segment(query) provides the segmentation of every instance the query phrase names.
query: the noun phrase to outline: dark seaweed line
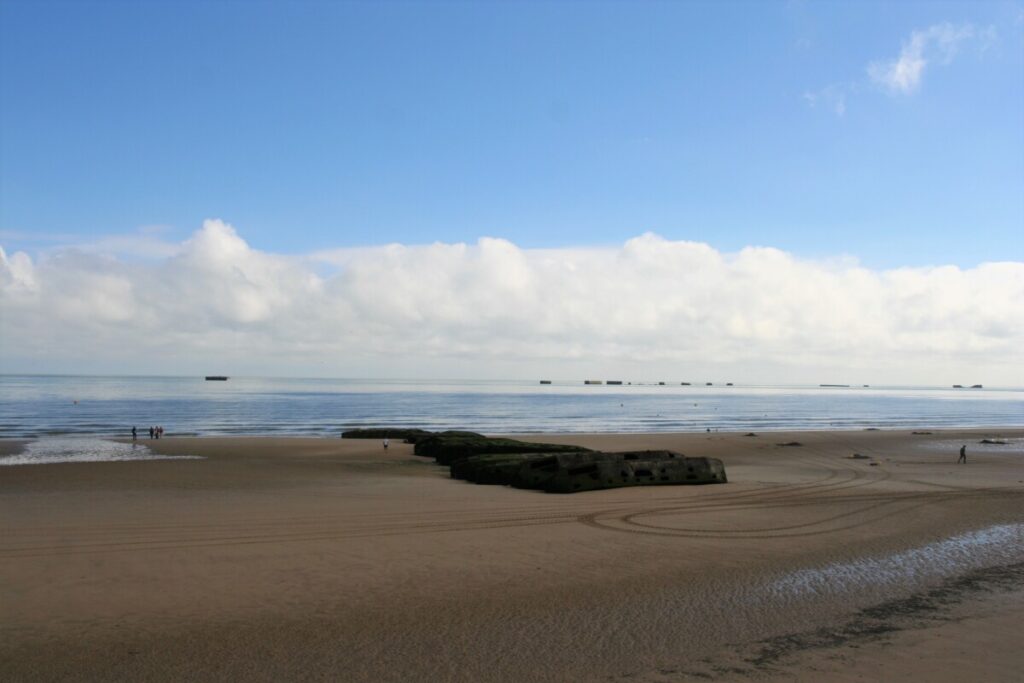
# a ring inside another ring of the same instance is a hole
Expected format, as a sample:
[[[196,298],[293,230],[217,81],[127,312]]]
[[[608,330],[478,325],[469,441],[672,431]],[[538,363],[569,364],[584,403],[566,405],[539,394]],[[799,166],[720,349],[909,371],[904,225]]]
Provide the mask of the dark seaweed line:
[[[825,651],[883,641],[886,637],[902,631],[924,628],[954,618],[950,613],[957,605],[983,594],[1003,593],[1024,589],[1024,562],[978,569],[947,579],[934,588],[915,592],[906,597],[890,600],[856,611],[845,621],[838,625],[785,634],[746,644],[731,644],[722,651],[728,654],[700,659],[700,663],[660,668],[660,674],[708,680],[756,679],[761,676],[782,673],[781,666],[809,651]],[[622,678],[632,678],[637,674],[630,674]]]
[[[744,659],[750,664],[759,667],[772,664],[803,650],[839,647],[860,640],[871,640],[892,632],[920,626],[923,619],[938,617],[972,595],[982,593],[1007,592],[1024,586],[1024,562],[975,570],[947,580],[935,588],[911,594],[907,597],[891,600],[858,611],[847,622],[836,628],[822,628],[811,631],[780,636],[762,641],[758,652]]]

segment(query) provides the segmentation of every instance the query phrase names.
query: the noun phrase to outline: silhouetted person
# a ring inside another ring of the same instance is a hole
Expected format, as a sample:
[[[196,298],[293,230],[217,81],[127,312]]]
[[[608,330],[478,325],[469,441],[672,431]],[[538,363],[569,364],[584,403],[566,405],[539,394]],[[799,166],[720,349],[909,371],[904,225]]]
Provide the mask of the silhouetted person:
[[[155,429],[152,425],[149,428],[149,438],[152,440],[154,437],[155,433]]]
[[[957,462],[966,464],[966,446],[963,444],[959,452],[959,457]]]
[[[131,430],[132,436],[133,441],[137,440],[137,430],[135,426],[133,426]]]

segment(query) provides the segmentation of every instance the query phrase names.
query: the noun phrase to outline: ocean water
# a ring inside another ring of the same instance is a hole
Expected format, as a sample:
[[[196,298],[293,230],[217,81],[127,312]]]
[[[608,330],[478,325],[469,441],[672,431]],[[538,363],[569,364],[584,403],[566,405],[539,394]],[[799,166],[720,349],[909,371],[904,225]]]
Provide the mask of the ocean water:
[[[126,436],[134,424],[143,436],[149,425],[162,425],[168,435],[293,435],[336,436],[345,428],[365,426],[418,427],[428,429],[468,429],[489,433],[569,432],[675,432],[717,430],[839,429],[946,427],[1007,427],[1024,425],[1024,389],[955,389],[912,387],[691,386],[638,384],[585,386],[583,382],[469,381],[431,381],[253,378],[232,378],[227,382],[206,381],[201,377],[4,376],[0,376],[0,438],[31,438],[49,435]]]

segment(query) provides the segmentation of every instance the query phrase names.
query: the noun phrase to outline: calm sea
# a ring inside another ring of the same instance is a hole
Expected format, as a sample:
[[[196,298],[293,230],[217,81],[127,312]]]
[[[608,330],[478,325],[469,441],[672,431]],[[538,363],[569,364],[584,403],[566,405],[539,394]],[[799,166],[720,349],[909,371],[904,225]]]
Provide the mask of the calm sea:
[[[435,429],[461,428],[490,433],[563,432],[648,432],[664,431],[903,428],[912,427],[1024,427],[1024,389],[958,389],[907,387],[690,386],[641,384],[585,386],[582,381],[542,384],[520,381],[427,381],[255,378],[233,377],[226,382],[206,381],[201,377],[113,377],[0,375],[0,439],[52,435],[126,435],[134,424],[143,432],[150,425],[163,425],[168,435],[301,435],[336,436],[344,428],[364,426],[396,426]]]

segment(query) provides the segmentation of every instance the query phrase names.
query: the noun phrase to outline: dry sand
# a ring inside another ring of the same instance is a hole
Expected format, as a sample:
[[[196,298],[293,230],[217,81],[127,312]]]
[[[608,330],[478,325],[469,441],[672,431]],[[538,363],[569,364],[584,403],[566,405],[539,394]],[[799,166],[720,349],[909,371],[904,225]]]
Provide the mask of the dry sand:
[[[1024,619],[1024,455],[978,445],[983,432],[867,432],[536,436],[536,440],[581,444],[605,450],[666,448],[725,461],[729,485],[619,489],[563,496],[452,481],[446,471],[394,441],[386,454],[377,441],[257,438],[170,438],[148,443],[159,453],[201,455],[206,459],[0,467],[0,680],[174,680],[521,681],[854,680],[1020,681]],[[987,530],[1010,535],[1011,542],[969,544]],[[968,443],[969,464],[956,465],[958,444]],[[1001,435],[1020,440],[1024,430],[1002,430]]]

